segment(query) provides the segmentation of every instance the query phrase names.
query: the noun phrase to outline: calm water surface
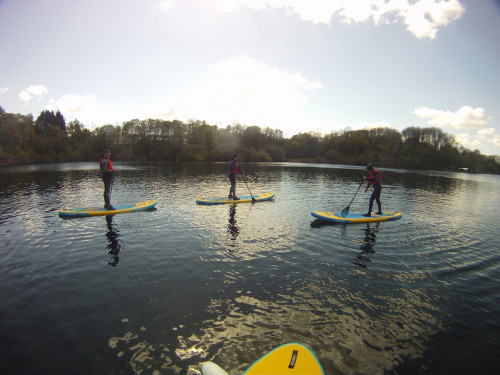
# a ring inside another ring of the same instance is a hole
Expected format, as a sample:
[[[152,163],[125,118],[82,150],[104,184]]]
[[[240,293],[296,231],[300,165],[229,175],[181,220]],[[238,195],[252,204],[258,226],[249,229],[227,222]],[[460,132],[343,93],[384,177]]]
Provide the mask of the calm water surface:
[[[203,206],[194,204],[197,197],[228,194],[226,163],[117,164],[118,173],[111,200],[115,204],[157,199],[157,210],[116,216],[62,220],[57,213],[59,208],[101,205],[103,187],[95,163],[26,166],[0,169],[0,374],[195,374],[203,361],[212,360],[232,374],[239,374],[266,352],[286,342],[300,342],[313,350],[327,374],[496,374],[500,368],[500,255],[498,243],[500,176],[383,170],[383,207],[404,212],[401,220],[377,224],[327,225],[310,216],[312,210],[341,211],[349,203],[365,171],[361,168],[331,165],[275,164],[242,164],[252,193],[275,191],[275,201],[239,205]],[[349,211],[366,212],[369,195],[360,190]],[[237,194],[246,194],[247,188],[240,179]]]

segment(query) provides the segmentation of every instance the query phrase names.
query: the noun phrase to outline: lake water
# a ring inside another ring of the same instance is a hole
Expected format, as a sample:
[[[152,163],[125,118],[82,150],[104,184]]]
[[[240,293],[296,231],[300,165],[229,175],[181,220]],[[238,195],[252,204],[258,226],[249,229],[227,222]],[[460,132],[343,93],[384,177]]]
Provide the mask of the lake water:
[[[94,162],[0,168],[0,374],[195,374],[203,361],[213,360],[231,374],[241,374],[251,363],[278,345],[298,341],[313,350],[327,374],[494,374],[500,369],[500,255],[498,239],[500,176],[410,171],[381,169],[383,180],[382,203],[385,209],[403,212],[401,220],[372,224],[335,225],[318,222],[310,213],[315,210],[340,211],[348,205],[366,171],[360,167],[282,163],[242,164],[251,193],[276,192],[275,200],[253,204],[205,206],[195,204],[195,198],[228,194],[227,163],[186,163],[126,164],[115,162],[118,173],[113,190],[112,204],[157,199],[157,210],[106,217],[60,219],[57,212],[60,208],[101,205],[103,186]],[[349,212],[366,212],[369,195],[360,190]],[[237,194],[249,193],[245,184],[238,179]]]

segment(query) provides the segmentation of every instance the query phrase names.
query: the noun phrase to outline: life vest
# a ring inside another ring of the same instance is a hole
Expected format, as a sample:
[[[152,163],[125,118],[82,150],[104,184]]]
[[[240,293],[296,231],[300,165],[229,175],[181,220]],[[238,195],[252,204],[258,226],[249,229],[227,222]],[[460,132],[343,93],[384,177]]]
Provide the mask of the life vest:
[[[230,161],[230,169],[229,173],[235,175],[237,175],[239,172],[239,166],[238,166],[236,161],[234,159]],[[234,163],[234,168],[233,166]]]
[[[102,165],[103,160],[106,160],[108,164],[108,170],[113,170],[113,166],[110,160],[111,159],[106,159],[102,158],[104,159],[100,159],[100,169],[102,173],[106,173],[106,172],[103,168],[103,163]]]
[[[380,185],[382,181],[382,179],[380,171],[377,169],[372,169],[369,171],[369,175],[368,177],[369,183],[373,185],[378,184]],[[378,174],[378,181],[376,181],[376,179],[375,175]]]

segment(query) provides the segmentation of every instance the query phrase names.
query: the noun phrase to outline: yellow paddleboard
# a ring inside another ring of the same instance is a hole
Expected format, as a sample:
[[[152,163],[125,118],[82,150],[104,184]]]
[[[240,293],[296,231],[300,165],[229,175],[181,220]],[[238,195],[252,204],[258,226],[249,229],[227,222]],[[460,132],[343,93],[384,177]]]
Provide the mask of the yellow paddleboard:
[[[66,208],[58,211],[59,216],[63,218],[85,217],[94,216],[105,216],[142,211],[148,210],[153,208],[157,204],[157,200],[151,200],[147,201],[129,204],[120,204],[115,206],[115,210],[108,210],[102,206],[98,207],[74,208]]]
[[[266,201],[274,198],[275,193],[270,192],[268,193],[257,194],[249,195],[245,195],[239,196],[239,200],[235,200],[227,197],[228,196],[222,197],[212,197],[200,198],[196,199],[196,204],[209,205],[231,204],[240,203],[248,203],[253,201],[257,202]]]
[[[373,214],[369,217],[365,217],[362,213],[348,213],[343,217],[341,212],[336,213],[332,212],[328,212],[312,211],[311,215],[322,220],[337,223],[364,223],[375,222],[390,221],[400,219],[403,213],[394,211],[383,212],[381,215]]]
[[[324,375],[324,372],[319,362],[313,353],[306,347],[297,343],[289,343],[281,346],[273,350],[258,360],[245,371],[243,375]]]

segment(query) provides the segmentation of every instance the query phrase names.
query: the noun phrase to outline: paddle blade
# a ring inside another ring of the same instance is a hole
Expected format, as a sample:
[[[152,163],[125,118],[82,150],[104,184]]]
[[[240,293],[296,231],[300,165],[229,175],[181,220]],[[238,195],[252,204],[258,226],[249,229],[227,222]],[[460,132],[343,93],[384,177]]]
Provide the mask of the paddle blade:
[[[258,201],[256,199],[252,197],[252,203],[256,203]]]
[[[341,215],[342,217],[346,217],[349,211],[349,206],[348,206],[343,210],[341,211]]]

